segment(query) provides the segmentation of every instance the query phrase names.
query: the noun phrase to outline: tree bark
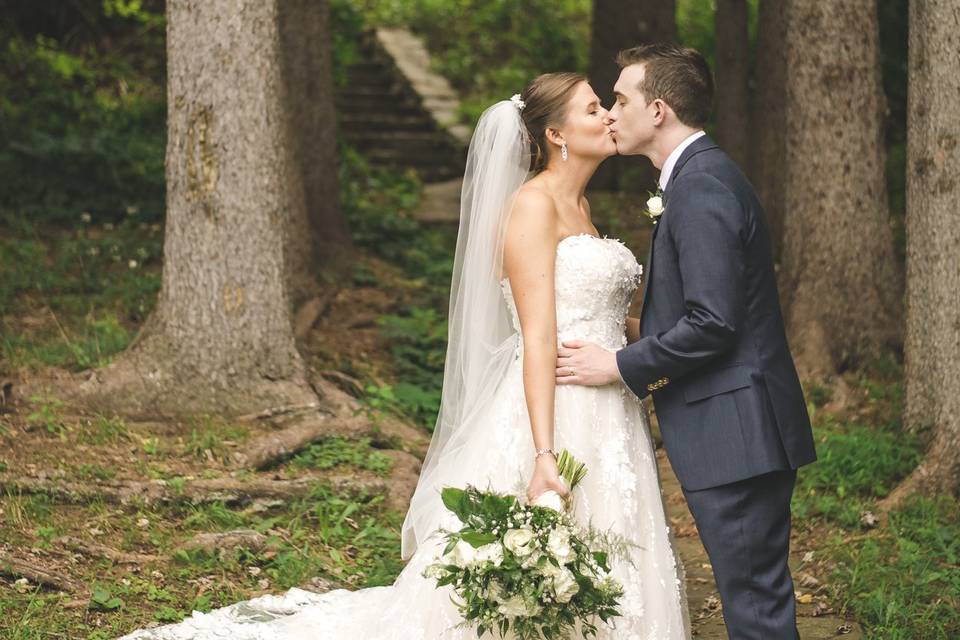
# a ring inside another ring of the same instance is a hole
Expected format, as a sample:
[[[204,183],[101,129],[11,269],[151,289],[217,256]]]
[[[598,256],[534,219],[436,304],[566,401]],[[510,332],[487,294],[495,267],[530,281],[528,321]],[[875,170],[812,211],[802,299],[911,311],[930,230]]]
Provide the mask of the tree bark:
[[[287,139],[294,156],[293,164],[299,168],[299,188],[303,190],[304,206],[294,209],[288,229],[287,269],[292,301],[295,307],[330,285],[318,282],[317,276],[322,270],[328,277],[328,282],[336,282],[351,267],[352,240],[340,209],[330,21],[328,1],[310,0],[277,0],[279,12],[281,67],[285,83],[291,128]]]
[[[615,61],[616,56],[620,50],[644,44],[661,41],[675,41],[677,36],[676,23],[676,0],[648,0],[625,3],[612,0],[594,0],[591,45],[591,60],[589,74],[591,85],[605,107],[610,108],[613,104],[613,88],[620,71]],[[624,186],[621,181],[625,170],[629,168],[638,174],[637,179],[640,183],[631,187],[638,191],[655,190],[657,172],[647,159],[615,156],[604,161],[590,182],[590,190],[615,190]]]
[[[784,44],[786,36],[786,16],[784,0],[760,0],[759,6],[756,63],[756,90],[753,96],[751,126],[753,132],[749,174],[765,211],[767,225],[770,231],[775,260],[779,263],[782,253],[782,243],[784,208],[785,153],[786,130],[785,110],[786,80],[786,54]]]
[[[717,0],[715,10],[716,52],[716,64],[715,77],[716,83],[715,106],[717,142],[740,167],[746,169],[748,158],[748,125],[749,121],[748,104],[749,45],[748,28],[748,0]]]
[[[957,303],[960,286],[960,187],[957,183],[960,175],[960,114],[955,107],[960,88],[956,65],[960,41],[955,25],[960,24],[960,6],[945,0],[915,0],[910,4],[907,179],[907,320],[905,350],[906,396],[905,424],[914,429],[933,427],[934,433],[928,453],[916,470],[884,501],[884,508],[893,508],[910,494],[957,493],[960,486],[960,308]]]
[[[318,399],[307,382],[303,363],[295,347],[291,324],[289,276],[297,249],[290,241],[308,218],[302,147],[291,142],[298,134],[298,109],[289,108],[289,83],[284,74],[284,41],[279,0],[170,0],[167,5],[168,95],[168,140],[166,157],[167,217],[162,284],[157,306],[133,345],[110,366],[96,372],[80,389],[88,405],[134,416],[157,416],[214,412],[230,415],[255,412],[271,406],[314,402]]]
[[[785,214],[781,288],[791,344],[801,376],[820,380],[898,344],[901,338],[901,275],[895,261],[885,182],[877,10],[874,0],[826,3],[815,0],[791,0],[788,5],[788,25],[785,44],[787,61]]]

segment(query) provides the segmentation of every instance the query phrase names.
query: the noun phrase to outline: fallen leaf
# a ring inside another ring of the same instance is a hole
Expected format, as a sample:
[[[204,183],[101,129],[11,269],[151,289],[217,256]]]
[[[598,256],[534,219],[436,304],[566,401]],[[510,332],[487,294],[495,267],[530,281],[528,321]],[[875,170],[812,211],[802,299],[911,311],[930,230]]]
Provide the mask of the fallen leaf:
[[[876,515],[869,511],[864,511],[861,515],[860,519],[860,523],[867,528],[875,528],[879,522],[879,519]]]

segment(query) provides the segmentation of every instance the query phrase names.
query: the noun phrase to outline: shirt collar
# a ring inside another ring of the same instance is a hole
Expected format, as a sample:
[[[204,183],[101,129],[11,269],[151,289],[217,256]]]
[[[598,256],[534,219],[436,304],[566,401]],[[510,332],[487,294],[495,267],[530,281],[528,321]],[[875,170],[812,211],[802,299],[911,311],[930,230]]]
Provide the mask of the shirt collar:
[[[659,179],[659,186],[661,191],[665,190],[668,183],[674,167],[685,149],[691,144],[702,136],[706,135],[704,131],[700,130],[692,134],[682,141],[669,155],[663,165]]]

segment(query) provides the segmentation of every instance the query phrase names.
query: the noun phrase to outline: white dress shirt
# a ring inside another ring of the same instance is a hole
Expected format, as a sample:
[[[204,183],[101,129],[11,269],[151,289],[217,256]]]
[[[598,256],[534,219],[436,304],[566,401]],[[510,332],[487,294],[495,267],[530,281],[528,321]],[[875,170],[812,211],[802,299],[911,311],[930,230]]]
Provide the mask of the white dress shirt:
[[[682,141],[669,155],[663,165],[658,183],[661,190],[665,190],[675,165],[683,152],[688,146],[701,137],[707,134],[701,130],[692,134]]]

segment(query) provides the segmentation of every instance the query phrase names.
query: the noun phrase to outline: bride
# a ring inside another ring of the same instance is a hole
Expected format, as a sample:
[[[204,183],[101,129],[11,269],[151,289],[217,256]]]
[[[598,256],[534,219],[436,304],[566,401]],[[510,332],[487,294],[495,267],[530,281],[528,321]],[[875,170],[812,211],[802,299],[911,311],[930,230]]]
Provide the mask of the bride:
[[[493,105],[482,116],[471,141],[461,200],[461,218],[450,297],[449,334],[440,415],[402,531],[402,556],[409,561],[392,586],[318,594],[294,588],[281,595],[266,595],[206,613],[197,612],[181,623],[136,631],[123,638],[169,640],[220,638],[272,640],[464,640],[477,637],[474,629],[463,625],[448,587],[439,589],[421,573],[444,546],[435,530],[460,526],[439,500],[442,487],[471,485],[511,493],[525,492],[530,501],[549,489],[566,494],[553,452],[566,448],[589,469],[573,496],[575,515],[585,523],[623,535],[635,544],[629,561],[613,562],[612,573],[625,588],[620,617],[600,627],[599,638],[630,640],[672,640],[690,638],[682,569],[671,542],[647,418],[641,402],[621,383],[598,387],[555,385],[555,369],[559,340],[586,339],[615,350],[638,338],[638,324],[625,316],[642,271],[632,253],[619,240],[598,236],[583,191],[599,164],[617,151],[603,107],[583,75],[557,72],[538,77],[521,94]]]

